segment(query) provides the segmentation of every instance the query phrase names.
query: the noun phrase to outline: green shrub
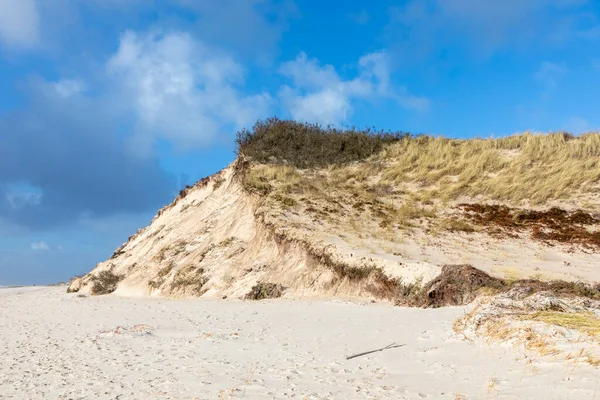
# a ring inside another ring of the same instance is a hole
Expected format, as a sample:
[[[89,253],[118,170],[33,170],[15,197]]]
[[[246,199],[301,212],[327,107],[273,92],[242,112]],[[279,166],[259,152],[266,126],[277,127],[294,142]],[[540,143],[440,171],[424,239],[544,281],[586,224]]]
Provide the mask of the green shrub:
[[[329,126],[325,128],[318,124],[304,123],[274,118],[263,121],[258,121],[251,130],[243,129],[237,133],[236,141],[238,148],[238,153],[261,163],[288,163],[300,168],[321,167],[333,164],[363,160],[381,151],[385,145],[396,142],[409,135],[404,133],[395,133],[377,132],[371,129],[359,130],[353,128],[347,129],[339,129]]]

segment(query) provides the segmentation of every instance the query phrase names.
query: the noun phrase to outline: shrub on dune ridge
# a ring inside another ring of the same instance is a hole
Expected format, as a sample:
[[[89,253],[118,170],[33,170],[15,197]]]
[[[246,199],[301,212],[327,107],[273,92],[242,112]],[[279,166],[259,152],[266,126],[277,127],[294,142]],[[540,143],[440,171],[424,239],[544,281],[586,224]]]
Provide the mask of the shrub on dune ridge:
[[[377,132],[373,130],[339,129],[332,127],[323,127],[319,124],[303,123],[275,118],[259,121],[253,126],[252,131],[245,129],[238,131],[236,141],[239,152],[260,163],[283,162],[291,164],[299,168],[322,167],[332,164],[363,160],[381,151],[385,145],[396,142],[409,134],[397,133]]]

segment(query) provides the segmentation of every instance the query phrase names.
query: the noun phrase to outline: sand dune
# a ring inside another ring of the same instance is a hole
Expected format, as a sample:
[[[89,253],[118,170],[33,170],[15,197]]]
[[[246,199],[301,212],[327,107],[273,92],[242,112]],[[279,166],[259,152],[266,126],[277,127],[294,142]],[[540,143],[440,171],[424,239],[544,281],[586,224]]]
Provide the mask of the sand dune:
[[[549,358],[527,358],[520,350],[509,347],[490,346],[456,337],[451,322],[468,312],[467,306],[436,309],[409,309],[380,304],[359,304],[336,300],[279,300],[260,302],[232,300],[172,300],[153,298],[126,298],[114,296],[88,297],[66,293],[60,288],[16,288],[0,290],[0,399],[223,399],[234,398],[257,399],[534,399],[593,399],[600,384],[597,368],[576,361],[558,363]],[[393,342],[403,346],[347,360],[345,356],[387,346]]]

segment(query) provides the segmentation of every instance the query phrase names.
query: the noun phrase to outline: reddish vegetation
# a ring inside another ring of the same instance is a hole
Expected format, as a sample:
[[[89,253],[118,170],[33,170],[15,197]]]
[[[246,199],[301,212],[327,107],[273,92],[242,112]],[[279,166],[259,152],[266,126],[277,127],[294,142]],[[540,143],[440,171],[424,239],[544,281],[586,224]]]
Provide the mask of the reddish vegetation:
[[[548,243],[557,242],[571,244],[578,244],[592,248],[600,248],[600,231],[589,231],[588,226],[600,225],[600,220],[581,210],[569,211],[554,207],[544,211],[527,210],[512,208],[502,205],[472,204],[460,204],[459,207],[465,212],[465,216],[474,223],[485,228],[489,234],[501,237],[516,237],[519,232],[529,231],[534,239],[544,241]]]

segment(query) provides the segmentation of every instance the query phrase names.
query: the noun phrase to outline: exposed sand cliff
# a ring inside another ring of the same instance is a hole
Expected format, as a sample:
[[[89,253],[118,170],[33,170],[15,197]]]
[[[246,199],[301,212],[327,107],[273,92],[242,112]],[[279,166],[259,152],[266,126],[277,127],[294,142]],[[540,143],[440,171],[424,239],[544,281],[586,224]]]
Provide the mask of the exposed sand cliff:
[[[137,232],[108,260],[101,263],[88,274],[71,282],[68,290],[99,294],[114,293],[118,295],[191,297],[270,297],[335,296],[397,301],[406,304],[406,299],[423,294],[418,291],[441,273],[442,266],[469,264],[495,277],[513,280],[524,279],[599,282],[600,253],[586,240],[597,237],[596,226],[600,221],[590,214],[580,211],[546,211],[539,212],[507,208],[464,206],[465,210],[450,204],[429,213],[424,206],[405,219],[394,213],[393,203],[406,204],[407,196],[393,191],[361,197],[339,183],[331,184],[328,190],[322,186],[333,178],[327,170],[312,172],[251,163],[241,158],[221,172],[183,190],[173,203],[160,210],[149,226]],[[306,196],[306,192],[294,190],[282,192],[282,185],[303,186],[307,180],[319,185],[323,195]],[[267,194],[256,191],[256,173],[272,188]],[[451,220],[463,229],[440,228],[435,224]],[[570,235],[568,243],[555,238],[551,234]],[[580,243],[575,240],[573,229],[585,239]],[[532,239],[542,231],[547,237]],[[567,232],[561,228],[573,222]]]
[[[261,209],[260,197],[244,191],[241,174],[237,172],[235,164],[183,191],[172,204],[160,210],[149,226],[137,232],[108,260],[101,263],[88,274],[71,282],[68,290],[98,294],[113,292],[118,295],[161,295],[165,296],[246,297],[257,284],[280,285],[286,296],[328,296],[332,295],[391,298],[387,275],[371,272],[376,268],[383,268],[390,277],[398,277],[407,285],[418,279],[429,280],[438,274],[439,266],[425,262],[409,262],[391,254],[380,255],[345,246],[333,247],[336,241],[306,229],[294,229],[291,222],[287,227],[283,219]]]

